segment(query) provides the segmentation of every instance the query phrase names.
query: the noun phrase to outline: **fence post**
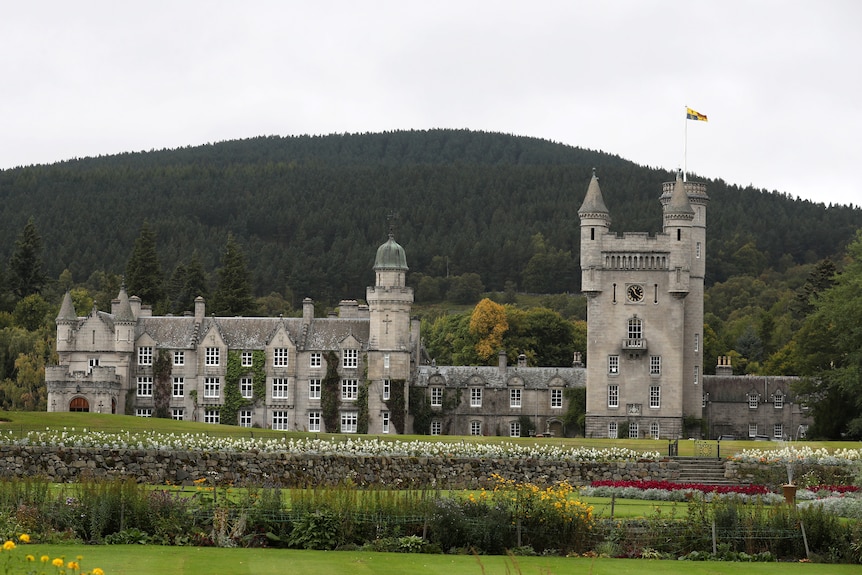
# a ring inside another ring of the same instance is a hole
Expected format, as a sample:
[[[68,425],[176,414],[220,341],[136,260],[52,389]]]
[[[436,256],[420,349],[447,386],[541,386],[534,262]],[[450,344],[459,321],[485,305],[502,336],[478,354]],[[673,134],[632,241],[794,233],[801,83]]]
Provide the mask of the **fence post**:
[[[717,545],[716,524],[714,519],[711,526],[712,528],[712,539],[713,555],[717,555]]]
[[[800,526],[803,538],[804,545],[807,559],[810,559],[810,551],[808,543],[807,536],[802,519],[800,517]]]
[[[611,497],[610,510],[610,517],[612,521],[614,517],[614,515],[616,494],[617,493],[613,492]]]

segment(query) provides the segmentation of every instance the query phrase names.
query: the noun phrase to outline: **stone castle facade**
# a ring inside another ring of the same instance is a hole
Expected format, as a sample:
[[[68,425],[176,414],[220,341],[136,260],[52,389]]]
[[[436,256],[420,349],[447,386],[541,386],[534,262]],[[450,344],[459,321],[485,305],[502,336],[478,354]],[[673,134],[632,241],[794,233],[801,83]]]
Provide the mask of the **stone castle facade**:
[[[315,318],[313,300],[304,299],[302,317],[207,317],[205,300],[197,298],[194,311],[181,316],[153,316],[149,307],[122,288],[109,313],[95,308],[79,318],[67,292],[56,320],[58,365],[45,368],[49,411],[92,411],[148,417],[160,414],[178,419],[295,431],[385,434],[419,433],[465,435],[564,435],[563,417],[570,403],[566,389],[587,387],[586,436],[591,437],[650,437],[674,439],[700,433],[684,427],[686,421],[707,421],[706,435],[740,435],[798,431],[803,411],[776,426],[771,419],[792,413],[777,406],[755,418],[746,377],[703,375],[702,339],[707,197],[704,185],[681,180],[664,184],[662,198],[664,226],[661,234],[609,232],[611,218],[594,174],[580,210],[582,289],[588,300],[588,340],[586,368],[576,356],[571,368],[527,367],[523,356],[511,363],[502,351],[497,366],[437,366],[423,355],[419,321],[411,318],[413,290],[406,285],[407,254],[392,236],[378,248],[374,265],[375,285],[367,287],[365,303],[343,300],[334,316]],[[793,405],[789,384],[781,383],[782,405]],[[411,398],[424,409],[410,411]],[[732,393],[735,384],[747,394]]]

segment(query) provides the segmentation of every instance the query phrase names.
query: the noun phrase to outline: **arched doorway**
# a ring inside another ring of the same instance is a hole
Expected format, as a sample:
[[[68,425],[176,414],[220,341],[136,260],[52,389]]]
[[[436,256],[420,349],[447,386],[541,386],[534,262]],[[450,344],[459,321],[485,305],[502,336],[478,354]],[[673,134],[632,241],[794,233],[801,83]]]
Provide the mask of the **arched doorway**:
[[[72,399],[69,405],[69,412],[89,412],[90,410],[89,404],[85,397],[77,397]]]

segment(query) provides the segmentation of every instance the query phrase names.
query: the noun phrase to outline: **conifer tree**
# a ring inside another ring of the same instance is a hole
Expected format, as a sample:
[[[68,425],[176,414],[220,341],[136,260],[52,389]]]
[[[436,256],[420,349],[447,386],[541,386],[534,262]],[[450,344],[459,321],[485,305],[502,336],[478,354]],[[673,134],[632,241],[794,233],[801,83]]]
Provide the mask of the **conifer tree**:
[[[165,297],[164,282],[156,247],[156,236],[145,219],[138,237],[135,241],[131,255],[127,263],[125,281],[127,292],[131,295],[135,295],[141,298],[142,302],[155,306],[162,303]]]
[[[211,309],[215,315],[226,316],[251,316],[257,314],[256,304],[252,294],[247,267],[244,255],[232,234],[229,234],[221,267],[217,270],[218,280],[218,286],[213,298]]]
[[[19,299],[35,293],[40,293],[47,279],[42,270],[42,240],[36,230],[34,219],[32,215],[16,241],[15,250],[9,261],[8,279],[10,288]]]

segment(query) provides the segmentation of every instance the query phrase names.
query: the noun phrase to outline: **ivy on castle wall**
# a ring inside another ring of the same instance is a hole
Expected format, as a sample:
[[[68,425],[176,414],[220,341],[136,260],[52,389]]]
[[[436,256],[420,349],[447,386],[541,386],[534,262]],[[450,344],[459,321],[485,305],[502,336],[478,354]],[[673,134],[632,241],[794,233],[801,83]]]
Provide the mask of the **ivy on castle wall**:
[[[443,390],[442,403],[438,410],[434,410],[431,405],[430,400],[424,388],[417,388],[410,394],[409,409],[410,415],[413,415],[413,428],[415,433],[427,435],[430,434],[430,429],[431,421],[436,417],[440,418],[455,411],[461,402],[462,394],[461,388]],[[402,414],[403,412],[403,390],[402,392]]]
[[[392,425],[398,434],[403,434],[405,429],[405,380],[401,379],[394,379],[390,381],[390,399],[385,402],[390,412],[390,420]]]
[[[255,403],[265,402],[267,391],[265,365],[266,367],[266,355],[264,350],[254,350],[252,353],[252,368],[251,368],[253,380],[253,394]]]
[[[370,383],[367,379],[362,381],[359,385],[357,401],[358,414],[357,417],[357,433],[362,434],[367,434],[369,427],[369,413],[368,400]]]
[[[230,425],[238,425],[238,410],[261,401],[265,401],[266,395],[266,374],[265,370],[266,356],[264,350],[253,350],[252,355],[252,367],[242,366],[241,351],[229,350],[228,354],[225,379],[224,402],[220,409],[220,423]],[[239,382],[241,378],[251,373],[253,390],[253,399],[242,398]]]
[[[330,350],[324,355],[327,365],[325,377],[322,382],[321,397],[321,402],[322,416],[326,432],[332,433],[336,433],[340,431],[339,407],[340,403],[340,377],[337,369],[339,358],[335,352]]]
[[[164,349],[159,349],[153,364],[154,382],[153,392],[154,410],[154,416],[158,418],[170,418],[169,408],[171,395],[171,388],[170,381],[172,370],[172,357],[170,352]]]

